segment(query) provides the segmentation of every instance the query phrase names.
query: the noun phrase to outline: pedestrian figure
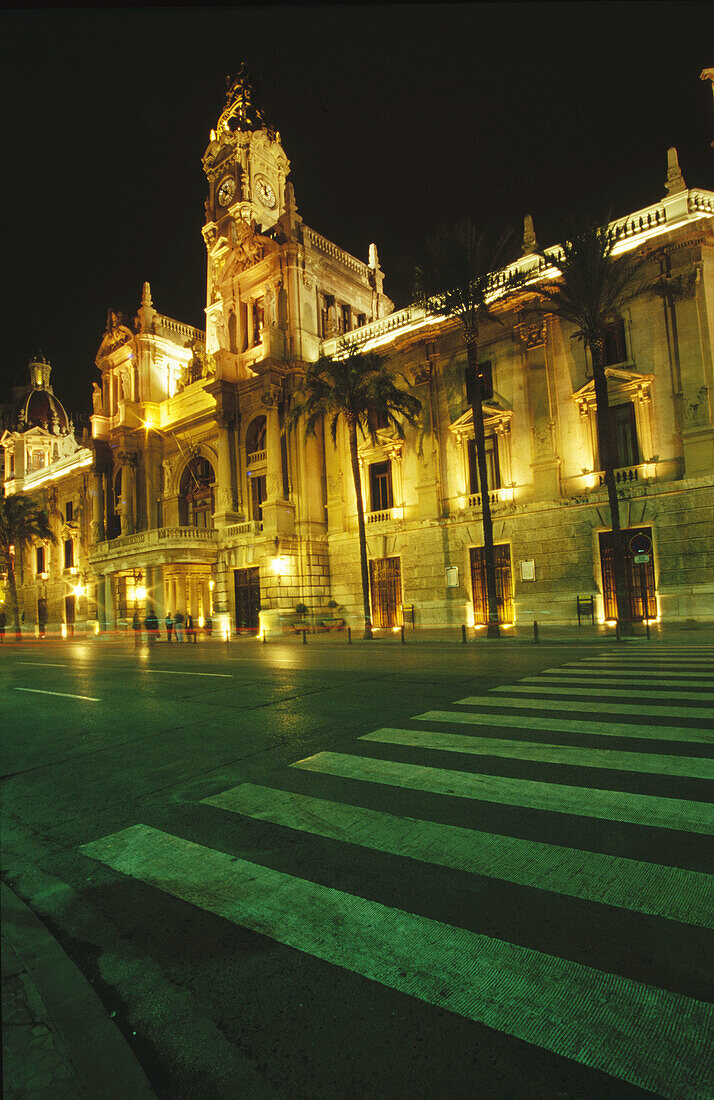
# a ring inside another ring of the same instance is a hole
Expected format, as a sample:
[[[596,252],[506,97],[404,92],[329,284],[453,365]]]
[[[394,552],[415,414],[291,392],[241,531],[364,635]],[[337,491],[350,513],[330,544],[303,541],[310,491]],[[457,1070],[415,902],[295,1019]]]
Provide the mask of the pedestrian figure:
[[[0,611],[0,645],[4,640],[6,625],[6,615],[4,611]]]
[[[144,625],[147,633],[147,637],[149,644],[154,644],[157,642],[159,633],[159,623],[154,611],[150,610],[146,616]]]
[[[172,634],[174,626],[174,621],[169,610],[166,616],[165,620],[165,624],[167,633],[167,641],[170,643],[172,639]]]
[[[212,620],[210,615],[205,618],[204,629],[206,634],[210,637],[212,634]]]
[[[192,615],[188,611],[186,618],[186,638],[187,642],[197,643],[196,631]]]
[[[177,642],[183,641],[183,630],[184,618],[181,612],[177,610],[174,620],[174,626]]]
[[[137,648],[141,643],[141,634],[142,626],[138,612],[135,610],[132,621],[132,630],[134,631],[135,645]]]

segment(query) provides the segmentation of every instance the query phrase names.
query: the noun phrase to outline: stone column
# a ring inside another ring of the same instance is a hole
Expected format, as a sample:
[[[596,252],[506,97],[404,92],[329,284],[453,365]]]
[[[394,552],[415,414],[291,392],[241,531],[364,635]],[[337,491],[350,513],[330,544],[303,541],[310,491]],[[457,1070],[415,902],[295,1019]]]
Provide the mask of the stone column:
[[[533,500],[557,499],[560,495],[560,459],[558,454],[556,414],[552,397],[546,353],[547,319],[534,324],[515,326],[515,332],[524,347],[531,421],[532,445]]]
[[[114,629],[116,622],[116,615],[114,602],[113,581],[113,574],[107,573],[103,577],[104,587],[104,598],[103,603],[104,619],[102,625],[104,629],[108,631]]]
[[[103,541],[105,537],[104,512],[104,493],[102,472],[95,469],[91,473],[90,494],[92,505],[91,534],[91,540],[93,544]]]
[[[105,579],[104,575],[99,574],[96,579],[96,609],[95,616],[100,626],[100,629],[104,629],[106,625]]]
[[[120,452],[117,457],[121,465],[121,535],[129,535],[135,533],[135,488],[134,467],[136,460],[136,455],[131,452]]]

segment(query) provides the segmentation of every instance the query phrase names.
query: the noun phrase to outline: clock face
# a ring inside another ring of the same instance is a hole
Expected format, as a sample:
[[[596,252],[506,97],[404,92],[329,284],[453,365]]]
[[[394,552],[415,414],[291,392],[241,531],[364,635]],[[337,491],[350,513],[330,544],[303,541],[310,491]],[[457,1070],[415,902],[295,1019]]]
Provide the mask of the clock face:
[[[277,203],[275,193],[271,185],[265,177],[259,175],[255,177],[255,190],[257,197],[261,203],[269,209],[274,209]]]
[[[219,204],[223,207],[228,206],[234,197],[236,190],[236,183],[234,177],[227,176],[222,181],[218,189],[217,196]]]

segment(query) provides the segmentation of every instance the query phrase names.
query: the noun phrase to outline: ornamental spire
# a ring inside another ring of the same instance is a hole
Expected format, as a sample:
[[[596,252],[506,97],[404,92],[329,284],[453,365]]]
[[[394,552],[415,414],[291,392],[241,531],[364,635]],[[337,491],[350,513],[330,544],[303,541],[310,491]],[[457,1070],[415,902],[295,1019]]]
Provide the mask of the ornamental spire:
[[[251,79],[244,62],[242,62],[234,78],[227,77],[226,82],[228,89],[225,106],[216,127],[218,137],[223,132],[250,131],[267,128],[264,113],[257,103],[256,84]]]
[[[668,149],[668,170],[665,184],[666,190],[668,196],[687,190],[686,184],[679,166],[677,150],[674,146]]]

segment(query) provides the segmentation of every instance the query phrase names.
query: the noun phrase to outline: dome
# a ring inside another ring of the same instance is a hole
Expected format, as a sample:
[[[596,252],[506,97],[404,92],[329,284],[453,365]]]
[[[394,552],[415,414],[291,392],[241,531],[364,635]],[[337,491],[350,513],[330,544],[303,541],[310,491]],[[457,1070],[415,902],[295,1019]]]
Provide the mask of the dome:
[[[70,429],[69,417],[61,402],[53,393],[49,380],[51,369],[50,363],[39,356],[29,364],[30,384],[20,392],[14,403],[10,419],[10,429],[22,432],[34,427],[39,427],[53,434],[66,434]]]

